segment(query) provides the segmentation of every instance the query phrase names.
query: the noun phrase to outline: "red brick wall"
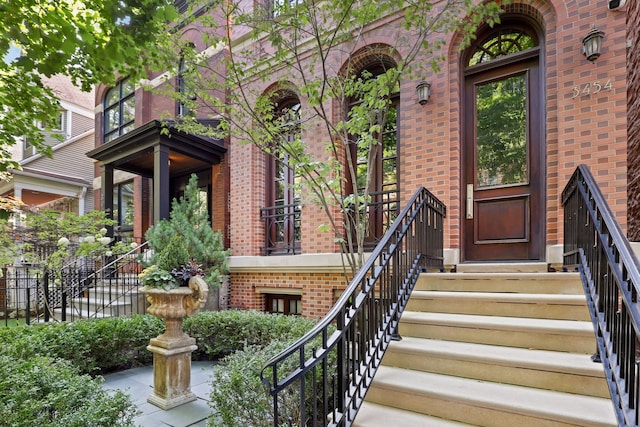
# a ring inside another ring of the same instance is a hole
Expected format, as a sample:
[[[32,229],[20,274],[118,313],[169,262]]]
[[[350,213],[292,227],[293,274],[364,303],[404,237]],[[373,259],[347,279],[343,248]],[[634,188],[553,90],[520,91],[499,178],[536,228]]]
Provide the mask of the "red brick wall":
[[[627,159],[628,171],[628,238],[633,241],[640,241],[640,48],[640,1],[627,1],[627,39],[631,45],[627,52],[628,63],[627,68],[628,77],[627,92],[628,125],[628,155]]]
[[[540,62],[545,74],[545,125],[543,133],[546,139],[546,244],[551,245],[562,242],[562,213],[560,195],[568,179],[578,165],[584,163],[590,167],[623,228],[627,222],[626,154],[627,150],[625,40],[625,13],[609,11],[606,3],[589,0],[563,1],[539,1],[519,1],[509,9],[530,16],[543,30],[543,55]],[[455,249],[460,247],[461,177],[460,173],[461,147],[460,87],[462,83],[460,62],[459,37],[451,34],[448,49],[448,59],[439,73],[434,74],[426,67],[422,74],[402,82],[400,106],[400,176],[401,200],[407,201],[419,186],[426,186],[447,204],[445,247]],[[262,225],[258,218],[264,191],[263,158],[255,150],[232,141],[231,179],[233,192],[231,219],[232,245],[235,255],[257,255],[262,244]],[[337,249],[330,234],[317,232],[317,227],[326,221],[324,211],[308,200],[303,206],[303,253],[333,252]],[[594,25],[606,33],[602,55],[595,63],[588,62],[582,54],[582,39]],[[322,160],[326,138],[321,126],[314,126],[302,137],[310,150]],[[387,43],[395,23],[390,20],[386,25],[374,29],[364,37],[368,44]],[[424,107],[416,102],[415,86],[423,77],[432,83],[432,97]],[[612,89],[593,94],[595,81],[602,86],[610,80]],[[273,81],[260,83],[264,91],[279,78],[274,70]],[[574,87],[580,88],[580,96],[572,97]],[[585,86],[591,87],[588,95],[582,92]],[[332,58],[338,65],[341,58]]]
[[[230,287],[230,309],[257,310],[263,311],[265,307],[265,294],[257,293],[255,288],[266,287],[273,288],[275,294],[280,289],[301,289],[302,312],[304,317],[313,318],[321,318],[332,307],[336,292],[345,288],[344,276],[339,273],[266,273],[243,272],[231,274]]]

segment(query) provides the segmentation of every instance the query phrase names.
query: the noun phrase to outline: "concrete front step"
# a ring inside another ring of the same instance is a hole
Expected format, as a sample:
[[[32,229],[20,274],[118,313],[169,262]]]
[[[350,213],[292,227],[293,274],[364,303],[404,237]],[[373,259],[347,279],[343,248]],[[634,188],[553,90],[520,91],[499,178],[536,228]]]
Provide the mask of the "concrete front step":
[[[408,304],[406,310],[431,312],[516,317],[530,317],[550,319],[579,320],[590,321],[590,316],[586,304],[585,295],[539,294],[493,292],[468,292],[460,291],[456,292],[440,291],[414,291]]]
[[[80,311],[73,308],[67,308],[65,313],[65,317],[63,319],[63,311],[60,307],[53,310],[53,318],[59,321],[67,321],[83,319],[88,317],[91,318],[104,318],[113,317],[110,313],[98,312],[97,313],[93,312],[90,313],[90,316],[87,316],[87,310]]]
[[[584,293],[578,273],[429,273],[420,275],[414,290],[425,291],[440,291],[493,292],[540,294],[574,294],[583,295]]]
[[[368,402],[364,402],[353,425],[355,427],[387,427],[391,426],[400,427],[458,427],[471,426],[471,424],[461,423],[418,413],[376,404]]]
[[[493,316],[486,316],[459,314],[416,312],[409,311],[403,313],[398,332],[403,336],[505,346],[547,350],[573,352],[587,354],[594,353],[596,343],[591,322]]]
[[[115,301],[111,301],[106,298],[78,298],[73,300],[72,304],[75,310],[82,313],[93,313],[98,312],[105,313],[111,316],[130,315],[133,309],[131,300],[127,298],[121,297],[121,299]]]
[[[489,382],[385,366],[381,366],[376,374],[375,379],[367,394],[367,401],[374,403],[454,421],[476,425],[500,427],[527,426],[616,426],[617,422],[611,401],[606,399],[512,385]],[[366,411],[362,410],[358,417],[367,417]]]
[[[487,345],[470,343],[404,337],[401,341],[395,341],[391,343],[383,359],[383,365],[489,381],[573,393],[579,393],[608,399],[610,395],[604,376],[602,365],[592,361],[590,355]]]

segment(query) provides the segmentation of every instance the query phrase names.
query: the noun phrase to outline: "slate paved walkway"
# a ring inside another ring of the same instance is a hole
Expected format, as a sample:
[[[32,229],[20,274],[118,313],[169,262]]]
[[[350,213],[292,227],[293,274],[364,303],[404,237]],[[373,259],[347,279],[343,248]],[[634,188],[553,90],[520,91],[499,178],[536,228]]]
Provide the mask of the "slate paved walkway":
[[[142,367],[105,375],[105,381],[103,385],[104,389],[119,389],[128,394],[141,412],[135,419],[136,426],[147,427],[206,427],[208,418],[212,415],[212,410],[208,405],[211,389],[213,369],[216,367],[214,362],[192,362],[191,381],[191,390],[199,398],[195,401],[190,402],[166,411],[147,402],[147,397],[153,392],[153,366]]]

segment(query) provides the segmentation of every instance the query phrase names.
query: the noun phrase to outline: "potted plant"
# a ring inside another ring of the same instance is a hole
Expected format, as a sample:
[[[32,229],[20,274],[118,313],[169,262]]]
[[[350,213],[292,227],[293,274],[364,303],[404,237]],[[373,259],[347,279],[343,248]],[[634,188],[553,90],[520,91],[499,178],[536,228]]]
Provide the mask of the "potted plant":
[[[165,335],[176,337],[182,336],[182,331],[174,328],[181,327],[182,318],[192,315],[204,305],[208,291],[208,287],[201,277],[203,270],[198,270],[197,275],[190,266],[195,262],[189,258],[185,245],[179,236],[174,236],[167,245],[150,258],[155,262],[143,270],[139,275],[143,287],[140,291],[145,294],[150,305],[146,310],[151,314],[165,320],[167,327]]]
[[[208,210],[198,188],[196,175],[192,175],[182,198],[173,200],[170,218],[161,221],[150,228],[145,235],[152,250],[144,263],[148,266],[138,275],[143,285],[142,291],[149,302],[148,313],[165,320],[166,332],[151,340],[148,349],[154,353],[154,392],[147,400],[165,410],[196,399],[190,390],[191,352],[196,349],[195,340],[182,331],[182,322],[185,317],[190,316],[203,307],[207,298],[209,286],[218,286],[227,271],[226,259],[228,252],[224,250],[220,233],[214,232],[208,220]]]

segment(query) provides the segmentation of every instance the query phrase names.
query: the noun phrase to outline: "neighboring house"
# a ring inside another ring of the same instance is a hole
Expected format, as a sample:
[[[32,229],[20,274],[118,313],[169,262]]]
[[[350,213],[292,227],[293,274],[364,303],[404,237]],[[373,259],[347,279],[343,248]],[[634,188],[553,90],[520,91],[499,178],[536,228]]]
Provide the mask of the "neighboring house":
[[[560,266],[563,235],[561,192],[577,165],[584,163],[591,168],[623,229],[627,227],[627,107],[625,10],[609,11],[606,2],[546,0],[515,0],[496,27],[482,26],[472,46],[460,52],[461,34],[446,34],[445,61],[439,73],[425,76],[433,89],[428,103],[419,103],[415,92],[421,78],[402,83],[394,103],[398,116],[393,150],[394,174],[388,170],[378,189],[391,188],[400,209],[420,186],[426,187],[446,204],[445,237],[445,265],[451,269],[461,263],[509,261],[539,262]],[[100,208],[118,207],[120,190],[125,186],[134,192],[132,233],[140,240],[149,225],[168,215],[171,198],[178,193],[192,171],[198,174],[211,202],[212,226],[222,232],[231,251],[230,304],[233,308],[263,310],[317,317],[325,314],[345,285],[337,246],[330,235],[316,231],[326,219],[314,203],[278,191],[278,187],[291,188],[276,175],[277,165],[256,148],[236,140],[218,141],[182,133],[172,128],[165,135],[157,118],[180,115],[181,105],[145,91],[125,78],[112,88],[97,87],[95,100],[96,146],[88,155],[97,161],[95,192],[100,194]],[[484,90],[492,90],[505,83],[520,88],[522,143],[513,154],[517,161],[501,168],[519,171],[509,178],[490,174],[495,165],[483,164],[487,148],[478,143],[476,129],[492,127],[501,120],[482,122],[477,106]],[[384,25],[370,27],[359,43],[355,62],[358,72],[396,65],[408,52],[389,49],[389,34],[398,29],[392,18]],[[278,205],[300,207],[301,223],[292,238],[272,239],[260,210]],[[279,93],[279,105],[304,112],[306,100],[295,89],[295,82],[286,82],[290,90],[283,90],[276,69],[269,80],[255,84],[261,91]],[[583,38],[595,27],[605,33],[601,56],[592,63],[583,56]],[[197,28],[184,27],[181,34],[215,63],[223,52],[206,44]],[[302,139],[312,152],[323,153],[323,134],[303,130]],[[512,47],[497,55],[486,54],[493,43],[506,43]],[[166,84],[159,73],[149,77],[152,85]],[[207,120],[209,111],[193,111],[198,119]],[[176,75],[171,82],[179,91],[181,79]],[[384,225],[376,225],[376,235],[384,231]],[[509,36],[526,42],[510,43]],[[233,33],[241,39],[242,30]]]
[[[0,183],[0,196],[12,196],[20,200],[30,208],[45,209],[49,208],[74,212],[81,215],[94,209],[93,192],[93,161],[85,156],[86,152],[92,148],[94,142],[93,101],[93,93],[85,93],[74,87],[66,77],[54,76],[43,81],[56,92],[60,100],[60,114],[55,133],[61,135],[61,139],[46,134],[45,143],[52,147],[53,154],[51,158],[38,154],[25,138],[19,138],[17,144],[12,147],[13,159],[18,160],[23,170],[12,170],[9,179]]]

